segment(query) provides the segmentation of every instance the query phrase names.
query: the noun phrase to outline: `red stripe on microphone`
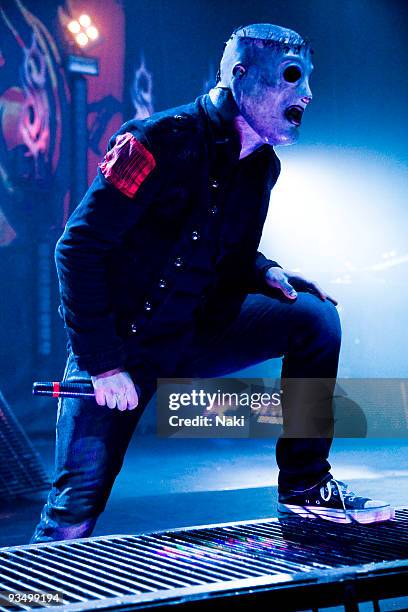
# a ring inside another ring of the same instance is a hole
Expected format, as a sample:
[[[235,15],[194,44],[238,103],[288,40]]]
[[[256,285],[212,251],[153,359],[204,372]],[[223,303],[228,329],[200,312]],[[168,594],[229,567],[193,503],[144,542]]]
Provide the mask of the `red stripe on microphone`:
[[[60,394],[60,382],[53,382],[53,392],[52,397],[54,398],[58,398]]]

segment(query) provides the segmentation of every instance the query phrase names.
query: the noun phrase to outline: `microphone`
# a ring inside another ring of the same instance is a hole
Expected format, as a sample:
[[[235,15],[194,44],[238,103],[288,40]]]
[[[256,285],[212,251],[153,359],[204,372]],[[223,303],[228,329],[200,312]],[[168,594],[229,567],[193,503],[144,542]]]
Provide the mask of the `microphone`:
[[[53,382],[34,382],[32,391],[33,395],[48,396],[54,398],[66,397],[71,398],[94,398],[95,396],[93,386],[91,382],[61,382],[55,381]]]

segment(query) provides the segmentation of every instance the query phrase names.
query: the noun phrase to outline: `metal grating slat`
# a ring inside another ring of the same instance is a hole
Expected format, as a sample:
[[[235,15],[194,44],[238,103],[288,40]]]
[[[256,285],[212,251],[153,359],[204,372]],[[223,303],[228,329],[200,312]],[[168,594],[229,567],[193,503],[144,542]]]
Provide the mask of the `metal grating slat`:
[[[48,488],[50,483],[37,453],[11,410],[2,393],[0,391],[0,494],[11,497],[35,491],[40,491]]]
[[[195,555],[202,555],[204,550],[209,557],[208,561],[215,565],[224,565],[230,563],[236,566],[244,568],[240,576],[241,578],[248,577],[252,573],[256,576],[262,575],[266,573],[275,573],[279,571],[274,561],[268,561],[264,559],[259,555],[245,554],[243,547],[237,546],[223,546],[221,542],[217,543],[218,553],[213,552],[215,547],[209,545],[207,540],[203,538],[199,546],[190,544],[192,538],[186,536],[181,539],[173,537],[169,543],[173,542],[173,546],[180,546],[180,554],[184,554],[193,558],[193,560]],[[251,572],[250,567],[258,570]],[[211,550],[211,557],[207,552]],[[289,561],[285,567],[290,565]],[[219,575],[223,573],[220,569]]]
[[[101,592],[106,591],[106,594],[113,596],[120,595],[121,591],[112,587],[119,586],[118,581],[114,581],[109,579],[108,575],[99,574],[92,568],[88,567],[87,570],[83,568],[79,568],[60,557],[56,561],[48,552],[40,560],[35,553],[26,550],[24,556],[24,562],[32,571],[39,572],[43,569],[43,560],[46,559],[48,568],[54,572],[54,577],[61,581],[65,585],[64,578],[69,571],[71,581],[74,577],[75,580],[86,585],[96,586]],[[13,560],[13,554],[9,555]]]
[[[133,548],[145,551],[150,548],[154,553],[167,558],[167,562],[171,562],[172,564],[181,566],[185,573],[187,567],[191,573],[193,565],[195,574],[202,574],[203,578],[213,579],[221,576],[223,572],[222,569],[225,565],[219,558],[214,552],[209,550],[205,551],[201,550],[194,551],[191,553],[170,542],[162,545],[151,540],[142,545],[134,539],[128,538],[129,545]],[[233,579],[241,576],[241,562],[235,562],[233,566],[231,564],[227,565],[227,571]],[[256,576],[260,574],[256,570],[247,567],[246,574]]]
[[[112,605],[118,610],[125,600],[143,608],[143,602],[161,600],[191,593],[205,595],[211,592],[267,585],[271,589],[283,584],[292,589],[306,580],[313,584],[322,576],[321,584],[328,584],[335,575],[360,576],[379,567],[406,570],[403,560],[408,557],[408,509],[399,509],[394,520],[385,523],[367,526],[355,525],[339,525],[318,521],[289,520],[283,521],[273,519],[188,528],[141,535],[110,536],[0,549],[0,588],[4,591],[36,590],[57,591],[64,597],[63,609],[75,611],[90,609],[104,602],[104,607]],[[14,611],[30,609],[21,604]]]
[[[125,555],[125,560],[130,568],[131,566],[138,574],[138,579],[145,587],[156,588],[175,588],[183,585],[181,581],[173,578],[162,576],[158,577],[150,571],[149,574],[149,568],[144,562],[142,557],[137,560]],[[98,541],[95,545],[101,552],[101,554],[104,554],[103,547]],[[171,571],[167,572],[171,574]]]
[[[252,571],[248,568],[242,572],[237,572],[242,566],[242,558],[235,554],[227,555],[217,554],[206,546],[189,546],[187,542],[176,537],[171,538],[167,536],[162,540],[151,537],[146,542],[156,549],[159,554],[163,551],[168,551],[177,556],[178,555],[196,566],[203,565],[207,566],[207,572],[211,574],[215,579],[220,578],[232,579],[238,577],[243,577],[243,573],[247,577],[251,575],[259,575],[259,572]],[[232,567],[231,558],[231,556],[234,563]],[[238,570],[234,573],[233,567]],[[229,569],[231,566],[232,574]]]
[[[202,578],[197,571],[192,579],[191,576],[193,573],[191,569],[185,564],[174,563],[174,559],[172,559],[171,567],[173,568],[170,573],[169,566],[170,567],[168,560],[161,561],[162,556],[157,556],[153,548],[148,549],[146,546],[144,550],[137,544],[130,546],[126,546],[121,542],[115,540],[115,545],[116,555],[108,548],[110,548],[101,543],[101,547],[105,548],[107,554],[117,556],[115,557],[120,558],[120,554],[124,555],[128,558],[133,560],[143,558],[151,560],[154,562],[151,566],[160,572],[173,574],[176,577],[182,574],[184,579],[188,581],[188,574],[190,577],[190,582],[197,584],[206,584],[205,574],[210,572],[204,572]]]
[[[270,547],[266,553],[260,546],[256,545],[253,539],[246,539],[245,543],[239,540],[234,542],[230,538],[225,542],[218,540],[211,541],[208,537],[204,540],[213,547],[218,547],[224,556],[229,556],[234,563],[236,558],[240,559],[242,563],[245,567],[245,563],[249,564],[253,567],[263,568],[263,571],[258,571],[255,575],[261,575],[265,573],[279,573],[279,571],[291,569],[294,571],[310,571],[309,566],[292,559],[286,559],[280,560],[275,557],[269,560],[272,550]],[[192,536],[184,536],[183,541],[196,541],[201,537],[197,534],[195,538]],[[228,550],[232,548],[232,544],[234,544],[233,548],[239,553],[239,557]]]

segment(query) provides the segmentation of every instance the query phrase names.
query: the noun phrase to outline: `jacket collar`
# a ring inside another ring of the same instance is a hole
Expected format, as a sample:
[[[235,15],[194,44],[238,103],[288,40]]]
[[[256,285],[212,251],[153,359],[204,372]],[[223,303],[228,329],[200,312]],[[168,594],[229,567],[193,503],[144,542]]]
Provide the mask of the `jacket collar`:
[[[231,92],[229,88],[220,88],[219,95],[224,98],[224,102],[222,106],[222,111],[214,105],[208,93],[199,98],[202,106],[209,120],[210,127],[215,145],[223,145],[222,148],[227,149],[230,154],[238,160],[241,147],[239,134],[234,125],[233,120],[238,111]],[[262,153],[267,155],[274,164],[277,159],[276,155],[272,146],[267,144],[263,144],[250,155]]]
[[[222,111],[214,105],[210,98],[209,94],[204,94],[201,98],[201,103],[209,121],[211,131],[215,145],[225,145],[236,153],[238,157],[241,147],[239,134],[233,124],[233,120],[236,115],[236,106],[229,89],[223,88],[220,94],[226,99]]]

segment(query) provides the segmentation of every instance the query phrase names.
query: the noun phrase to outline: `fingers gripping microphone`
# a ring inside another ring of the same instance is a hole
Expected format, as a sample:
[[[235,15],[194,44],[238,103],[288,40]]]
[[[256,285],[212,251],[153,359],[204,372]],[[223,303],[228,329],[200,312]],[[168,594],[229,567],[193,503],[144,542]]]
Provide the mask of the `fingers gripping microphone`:
[[[33,382],[33,395],[49,396],[55,398],[65,397],[72,398],[94,398],[95,396],[93,386],[91,382]]]

